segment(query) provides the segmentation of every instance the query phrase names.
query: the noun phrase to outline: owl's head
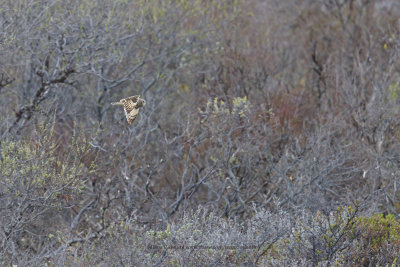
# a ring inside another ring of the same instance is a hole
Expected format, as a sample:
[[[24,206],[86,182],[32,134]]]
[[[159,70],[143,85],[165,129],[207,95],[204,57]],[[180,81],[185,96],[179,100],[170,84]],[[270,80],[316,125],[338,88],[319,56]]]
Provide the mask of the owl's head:
[[[137,101],[136,107],[138,108],[142,107],[146,105],[146,101],[143,99],[139,98]]]

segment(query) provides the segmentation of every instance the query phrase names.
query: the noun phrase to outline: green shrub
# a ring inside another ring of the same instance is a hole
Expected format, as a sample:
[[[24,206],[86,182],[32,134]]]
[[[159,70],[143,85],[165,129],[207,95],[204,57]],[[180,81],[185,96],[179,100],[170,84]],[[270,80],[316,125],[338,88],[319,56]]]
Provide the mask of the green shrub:
[[[63,143],[58,141],[54,133],[54,127],[46,124],[33,131],[31,139],[12,140],[7,138],[1,142],[0,149],[1,153],[0,168],[0,201],[2,205],[0,212],[0,223],[7,238],[0,253],[0,258],[5,259],[17,256],[21,258],[23,254],[35,251],[43,242],[47,242],[54,237],[56,232],[63,229],[66,222],[58,223],[61,208],[71,206],[71,203],[77,203],[86,182],[94,170],[94,161],[90,156],[90,149],[83,138],[72,138],[66,149]],[[16,245],[20,250],[15,250]]]
[[[357,245],[353,254],[354,262],[358,265],[372,264],[377,265],[394,264],[397,262],[400,255],[400,221],[393,215],[374,214],[370,217],[361,217],[357,218],[357,227],[361,234],[361,236],[357,241]]]

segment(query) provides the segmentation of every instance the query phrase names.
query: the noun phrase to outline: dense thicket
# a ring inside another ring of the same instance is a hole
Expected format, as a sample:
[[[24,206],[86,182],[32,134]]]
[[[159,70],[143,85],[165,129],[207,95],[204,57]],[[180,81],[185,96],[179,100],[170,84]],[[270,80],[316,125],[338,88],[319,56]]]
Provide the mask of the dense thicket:
[[[378,1],[364,0],[234,0],[91,0],[2,0],[0,7],[0,265],[38,266],[49,265],[98,266],[175,265],[311,265],[392,265],[399,261],[400,239],[400,4],[395,0]],[[109,104],[114,101],[139,93],[147,102],[133,125],[127,125],[122,109]]]

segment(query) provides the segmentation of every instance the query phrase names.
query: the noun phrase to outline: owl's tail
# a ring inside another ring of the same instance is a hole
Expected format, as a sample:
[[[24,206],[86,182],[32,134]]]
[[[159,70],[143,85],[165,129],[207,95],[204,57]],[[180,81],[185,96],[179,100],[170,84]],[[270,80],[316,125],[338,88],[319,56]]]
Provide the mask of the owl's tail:
[[[122,106],[124,105],[120,102],[112,102],[111,105],[117,105]]]

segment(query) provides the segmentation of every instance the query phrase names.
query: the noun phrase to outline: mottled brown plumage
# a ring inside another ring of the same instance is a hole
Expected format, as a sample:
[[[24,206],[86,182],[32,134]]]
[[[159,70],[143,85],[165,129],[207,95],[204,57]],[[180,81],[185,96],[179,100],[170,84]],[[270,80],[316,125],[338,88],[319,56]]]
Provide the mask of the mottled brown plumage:
[[[140,108],[144,106],[145,106],[146,102],[143,98],[142,100],[139,95],[135,95],[137,96],[133,96],[122,99],[118,102],[114,102],[110,104],[115,105],[119,105],[124,106],[124,109],[126,117],[128,124],[132,124],[133,122],[136,118]]]

